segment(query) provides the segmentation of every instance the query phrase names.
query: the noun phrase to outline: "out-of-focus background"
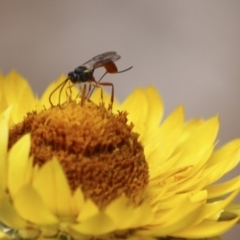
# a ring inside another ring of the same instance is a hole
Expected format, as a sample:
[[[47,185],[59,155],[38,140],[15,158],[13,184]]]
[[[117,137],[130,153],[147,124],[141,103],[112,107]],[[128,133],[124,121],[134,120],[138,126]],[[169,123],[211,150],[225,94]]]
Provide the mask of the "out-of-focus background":
[[[28,79],[34,91],[40,96],[47,85],[56,79],[62,74],[66,74],[73,69],[96,55],[108,51],[116,51],[123,57],[117,63],[119,71],[133,65],[133,69],[125,73],[111,76],[107,75],[104,80],[113,82],[115,86],[115,96],[122,101],[135,87],[153,85],[160,91],[165,103],[166,114],[170,113],[174,108],[181,104],[185,105],[186,118],[201,117],[207,118],[216,114],[220,115],[221,126],[219,136],[221,145],[232,139],[240,136],[240,34],[240,1],[213,0],[209,1],[201,0],[193,1],[189,0],[169,1],[160,0],[144,1],[86,1],[74,0],[70,1],[58,0],[43,0],[33,1],[27,0],[17,1],[10,0],[1,2],[0,15],[0,68],[5,75],[12,69],[18,70],[24,77]],[[225,235],[227,240],[239,240],[240,226],[235,228]],[[96,72],[96,76],[100,76],[104,71],[100,69]],[[234,173],[239,175],[240,167]]]

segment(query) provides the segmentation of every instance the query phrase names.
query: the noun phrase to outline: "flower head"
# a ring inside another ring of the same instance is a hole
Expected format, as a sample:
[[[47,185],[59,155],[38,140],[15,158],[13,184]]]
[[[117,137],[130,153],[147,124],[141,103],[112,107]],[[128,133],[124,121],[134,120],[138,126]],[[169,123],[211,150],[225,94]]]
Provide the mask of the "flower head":
[[[27,83],[15,71],[5,77],[1,76],[0,83],[3,86],[0,91],[1,102],[0,133],[0,221],[4,226],[2,236],[11,238],[42,239],[48,238],[59,239],[69,236],[75,239],[88,239],[92,237],[99,239],[145,239],[164,238],[168,236],[179,238],[206,238],[220,235],[234,225],[239,219],[239,212],[231,208],[231,203],[240,190],[240,177],[235,178],[223,183],[214,183],[237,165],[240,159],[240,139],[236,139],[216,150],[216,139],[219,128],[218,116],[206,120],[200,119],[184,120],[183,106],[178,107],[163,121],[163,104],[160,96],[152,86],[145,89],[138,88],[121,104],[114,102],[113,112],[104,107],[110,99],[104,94],[104,104],[99,99],[100,94],[96,91],[90,101],[79,104],[78,99],[68,101],[61,107],[49,107],[48,96],[57,84],[56,82],[51,85],[40,100],[33,95]],[[11,84],[17,85],[20,92],[11,93]],[[23,104],[27,97],[29,105]],[[8,233],[6,229],[11,229]]]
[[[75,102],[72,102],[63,108],[56,107],[41,111],[40,113],[29,113],[21,123],[17,124],[10,129],[8,147],[11,148],[21,137],[27,133],[31,133],[31,142],[30,155],[33,156],[33,164],[41,167],[55,156],[60,163],[67,177],[70,188],[73,192],[80,187],[83,192],[85,197],[91,199],[101,208],[123,194],[137,204],[142,198],[148,182],[148,167],[145,159],[142,145],[138,141],[138,134],[132,132],[133,124],[126,124],[127,120],[126,112],[120,112],[117,114],[113,114],[101,105],[97,105],[91,102],[87,102],[82,106]]]

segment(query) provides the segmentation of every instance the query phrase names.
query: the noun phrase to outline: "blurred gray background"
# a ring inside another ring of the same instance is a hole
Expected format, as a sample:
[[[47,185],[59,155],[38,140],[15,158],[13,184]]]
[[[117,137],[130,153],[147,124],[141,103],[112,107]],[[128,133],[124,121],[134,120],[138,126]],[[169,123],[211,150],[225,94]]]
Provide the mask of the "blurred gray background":
[[[207,118],[216,114],[220,115],[221,126],[219,136],[221,145],[232,139],[240,136],[240,116],[239,112],[240,92],[240,1],[205,0],[145,1],[110,1],[93,1],[73,0],[69,1],[57,0],[27,0],[17,1],[10,0],[1,2],[0,15],[0,69],[5,74],[14,69],[18,70],[30,83],[34,91],[40,96],[43,92],[46,86],[62,74],[66,74],[94,56],[107,51],[116,51],[123,57],[117,63],[119,71],[133,65],[134,69],[122,74],[105,77],[105,81],[112,81],[115,86],[115,96],[122,101],[136,86],[143,86],[154,85],[160,92],[165,102],[166,114],[170,113],[174,108],[181,104],[185,105],[186,118],[201,117]],[[227,233],[226,239],[237,240],[240,233],[240,225]],[[96,72],[96,76],[100,76],[104,71],[100,69]],[[237,168],[234,174],[239,174],[240,168]]]

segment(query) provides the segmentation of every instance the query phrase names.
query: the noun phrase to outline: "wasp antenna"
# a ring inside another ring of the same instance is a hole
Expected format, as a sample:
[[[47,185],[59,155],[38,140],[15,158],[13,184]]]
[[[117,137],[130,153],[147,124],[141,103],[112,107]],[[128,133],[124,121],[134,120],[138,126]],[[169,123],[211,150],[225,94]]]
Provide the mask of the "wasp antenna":
[[[60,84],[53,90],[49,96],[49,101],[52,107],[54,107],[54,105],[51,100],[52,99],[52,95],[56,92],[56,89],[57,91],[60,87],[61,89],[60,88],[59,101],[60,104],[60,96],[63,88],[69,79],[68,77],[65,81]]]
[[[70,79],[67,78],[63,83],[61,89],[60,87],[59,98],[59,103],[58,103],[60,107],[61,105],[61,94],[64,87],[68,81]]]

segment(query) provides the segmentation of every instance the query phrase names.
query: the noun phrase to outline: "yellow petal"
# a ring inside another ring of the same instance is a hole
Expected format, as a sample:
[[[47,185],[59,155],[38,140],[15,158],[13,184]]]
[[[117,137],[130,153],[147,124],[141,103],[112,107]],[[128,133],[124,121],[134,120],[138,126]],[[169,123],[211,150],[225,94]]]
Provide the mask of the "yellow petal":
[[[189,138],[198,131],[200,127],[204,124],[205,121],[201,119],[191,119],[191,120],[185,123],[184,126],[183,131],[180,138],[178,140],[178,151],[182,149],[184,147],[186,140],[187,142]]]
[[[30,228],[26,228],[24,229],[20,229],[18,230],[18,234],[21,239],[34,239],[39,238],[37,237],[41,234],[40,233],[39,229]]]
[[[219,163],[220,162],[225,162],[229,163],[229,161],[224,160],[230,155],[234,152],[239,151],[240,145],[240,139],[235,139],[224,145],[220,148],[215,151],[209,160],[207,164],[208,167],[210,167]],[[230,162],[235,164],[233,166],[232,164],[229,166],[235,167],[238,162],[239,161],[230,161]],[[229,168],[228,170],[230,170]]]
[[[11,103],[13,105],[12,116],[14,122],[18,122],[22,120],[22,119],[26,113],[27,112],[31,111],[36,108],[35,107],[37,102],[27,81],[15,71],[11,71],[5,78],[3,82],[3,88],[4,98],[5,98],[8,105],[8,107]],[[25,103],[27,102],[28,104]]]
[[[219,197],[224,195],[230,192],[234,191],[238,189],[240,189],[240,176],[238,176],[230,180],[219,184],[213,185],[208,186],[206,189],[208,190],[209,194],[208,199]]]
[[[187,228],[193,224],[197,219],[202,210],[202,203],[195,203],[191,202],[189,198],[185,198],[185,200],[183,199],[187,205],[183,204],[178,204],[177,200],[176,203],[177,207],[176,207],[171,210],[167,212],[165,211],[159,212],[155,222],[154,225],[148,227],[148,230],[140,230],[135,232],[138,234],[150,236],[164,236],[171,235],[175,232]],[[156,224],[161,218],[162,222],[165,218],[165,221],[160,224]],[[185,208],[181,206],[189,206]]]
[[[8,121],[7,121],[4,116],[0,117],[0,154],[0,187],[1,189],[5,189],[7,185],[7,156],[8,138]]]
[[[1,93],[0,96],[0,114],[2,112],[9,106],[5,97],[4,97],[2,92],[0,92]]]
[[[2,111],[0,117],[4,117],[6,120],[7,121],[11,120],[10,119],[10,117],[12,109],[12,105],[11,105],[7,108],[3,110],[5,111]]]
[[[143,134],[144,136],[144,131],[146,126],[148,109],[148,104],[144,92],[141,88],[137,88],[123,103],[121,106],[121,110],[127,111],[129,113],[128,116],[129,123],[134,123],[134,131],[138,133],[142,133],[142,135],[140,135],[140,141]]]
[[[217,201],[213,201],[215,202],[205,204],[204,207],[203,211],[199,214],[197,222],[195,225],[199,224],[205,219],[214,220],[218,220],[220,216],[220,215],[223,210],[237,195],[239,191],[236,191],[231,194],[225,199]]]
[[[187,229],[171,234],[173,236],[185,238],[205,238],[212,237],[220,235],[224,233],[228,230],[237,222],[239,218],[236,218],[230,221],[224,221],[218,222],[209,220],[205,220],[200,224],[196,226],[185,228]]]
[[[98,208],[91,200],[87,200],[84,205],[83,205],[79,215],[77,218],[77,221],[82,222],[82,221],[86,221],[87,219],[91,218],[99,213],[99,209]]]
[[[149,138],[148,142],[144,143],[145,147],[144,149],[145,151],[146,157],[150,166],[158,165],[164,162],[172,153],[175,149],[179,138],[181,134],[183,125],[183,108],[180,106],[172,112],[151,138]]]
[[[113,221],[118,228],[119,229],[124,229],[128,228],[139,227],[150,223],[153,218],[153,214],[151,208],[146,204],[141,204],[140,206],[136,207],[133,206],[126,197],[120,197],[114,201],[106,208],[105,212]]]
[[[31,99],[35,99],[34,98],[32,94],[32,91],[27,81],[19,74],[15,71],[12,71],[5,77],[3,83],[3,89],[4,95],[7,100],[8,105],[9,105],[17,101],[18,101],[19,97],[23,95],[23,93],[27,94],[27,97],[30,97]]]
[[[232,202],[227,206],[225,207],[225,211],[229,213],[233,213],[232,214],[240,216],[240,204],[236,202]],[[222,220],[222,215],[221,218]],[[224,220],[224,217],[223,218]]]
[[[54,159],[44,164],[38,172],[35,177],[33,181],[33,187],[38,193],[41,197],[44,203],[52,212],[59,216],[70,216],[75,214],[74,207],[73,207],[71,191],[65,174],[59,162],[54,158]]]
[[[189,137],[185,143],[181,148],[183,151],[181,157],[181,161],[179,161],[176,167],[179,166],[190,165],[198,163],[199,160],[207,162],[208,158],[202,159],[202,157],[205,153],[205,151],[212,147],[213,144],[217,135],[219,126],[218,117],[214,117],[210,119],[201,124],[197,131]]]
[[[187,168],[186,171],[180,171],[179,174],[175,174],[175,178],[180,180],[176,181],[178,182],[173,189],[176,189],[177,192],[184,192],[188,191],[195,190],[198,188],[200,189],[205,186],[208,182],[207,178],[203,178],[202,175],[202,169],[205,165],[206,160],[207,161],[213,150],[213,146],[210,146],[207,150],[207,147],[199,156],[196,152],[196,156],[195,160],[198,160],[196,164],[195,164],[191,167]],[[175,164],[177,165],[173,167],[173,169],[177,166],[180,164]],[[181,161],[182,159],[182,154],[180,160]]]
[[[8,196],[4,195],[2,195],[0,199],[0,221],[6,225],[12,228],[17,229],[25,228],[27,225],[27,224],[18,214],[12,204],[9,200]]]
[[[161,97],[157,91],[154,87],[150,86],[145,89],[144,90],[145,95],[148,102],[148,114],[146,126],[147,131],[144,136],[145,139],[147,139],[158,127],[162,119],[164,110],[164,106]]]
[[[204,205],[203,207],[204,200],[202,201],[196,202],[192,200],[192,197],[190,193],[183,193],[166,199],[159,202],[158,213],[157,211],[158,218],[155,219],[153,223],[155,225],[160,225],[160,224],[165,227],[174,224],[179,221],[179,222],[186,217],[188,218],[188,215],[195,214],[199,214],[199,211],[203,209]],[[185,205],[184,204],[188,204],[188,209],[184,209],[181,207]],[[163,212],[164,214],[161,213]],[[177,215],[175,214],[178,213]]]
[[[239,163],[240,159],[240,139],[236,139],[236,140],[230,142],[214,152],[208,161],[207,164],[205,171],[209,176],[209,183],[210,185],[213,181],[214,182],[220,178],[225,174],[231,170]]]
[[[29,157],[30,149],[30,135],[26,133],[21,139],[16,142],[10,150],[9,152],[8,165],[8,188],[11,194],[12,195],[16,194],[21,188],[23,186],[31,181],[31,173],[30,168],[32,165],[32,158]]]
[[[236,149],[236,150],[232,152],[228,152],[228,154],[227,156],[223,156],[223,158],[220,158],[219,156],[219,162],[218,162],[210,167],[206,166],[206,167],[204,170],[204,177],[208,179],[208,185],[209,185],[219,179],[229,170],[229,166],[236,165],[237,161],[238,163],[240,159],[239,153],[239,149]],[[214,156],[214,153],[213,154]]]
[[[40,197],[34,189],[30,186],[26,186],[22,188],[21,189],[16,195],[14,199],[14,205],[17,211],[22,218],[34,223],[42,225],[52,224],[56,224],[58,223],[58,219],[48,210]]]
[[[93,235],[97,236],[100,235],[104,234],[109,233],[116,229],[117,226],[115,226],[111,219],[103,213],[99,213],[99,214],[87,220],[82,223],[71,225],[70,228],[71,229],[79,233],[80,233],[92,236]]]
[[[8,235],[0,230],[0,240],[11,240],[12,238]]]
[[[84,196],[80,188],[77,188],[74,193],[73,196],[73,209],[75,209],[75,214],[78,215],[83,206],[84,202]]]
[[[162,164],[157,162],[158,159],[156,158],[155,164],[153,159],[152,158],[149,164],[149,170],[150,175],[149,179],[152,180],[148,183],[151,185],[154,180],[154,178],[158,180],[156,181],[159,182],[158,178],[161,181],[166,178],[170,175],[174,174],[175,171],[176,173],[176,169],[173,169],[173,167],[178,160],[179,162],[181,155],[181,153],[177,153],[175,154],[169,158],[163,163]]]

